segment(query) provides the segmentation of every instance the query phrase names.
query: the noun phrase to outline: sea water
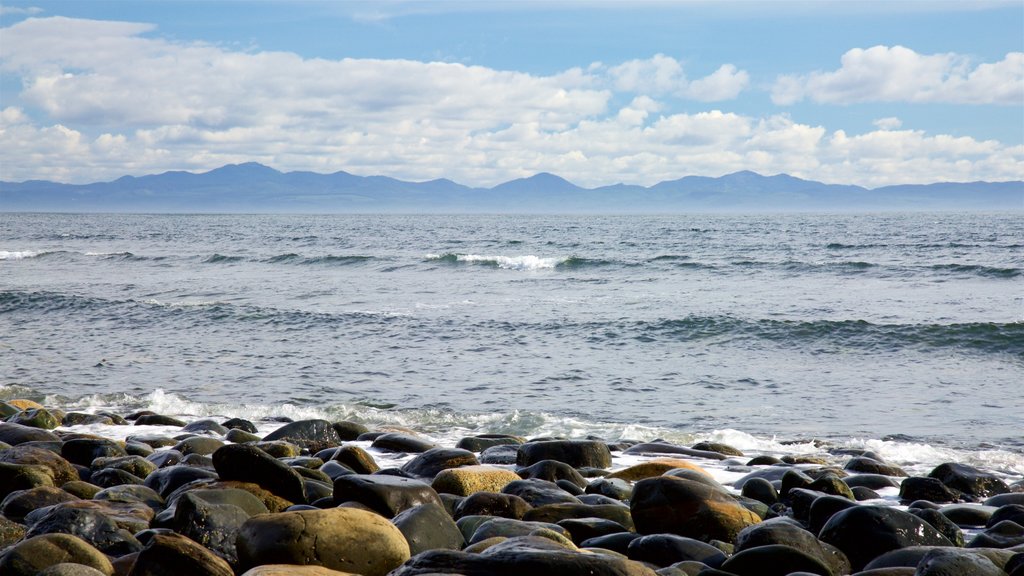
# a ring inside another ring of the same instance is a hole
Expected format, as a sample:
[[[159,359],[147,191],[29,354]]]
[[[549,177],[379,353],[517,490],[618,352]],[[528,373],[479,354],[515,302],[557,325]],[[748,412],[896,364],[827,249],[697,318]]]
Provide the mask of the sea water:
[[[922,469],[950,459],[1024,475],[1024,220],[1020,214],[937,213],[629,216],[101,215],[0,213],[0,399],[27,397],[75,410],[151,410],[187,418],[241,416],[272,427],[275,417],[328,418],[407,426],[441,439],[486,432],[687,442],[713,438],[753,452],[808,452],[819,446],[867,447],[897,462]]]

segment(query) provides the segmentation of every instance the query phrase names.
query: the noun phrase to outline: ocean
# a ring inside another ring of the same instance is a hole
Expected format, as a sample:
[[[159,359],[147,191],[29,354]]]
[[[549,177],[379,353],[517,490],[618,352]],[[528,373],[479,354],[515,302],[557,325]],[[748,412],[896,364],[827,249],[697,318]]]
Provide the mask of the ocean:
[[[242,417],[270,424],[279,416],[401,425],[443,438],[486,432],[620,439],[716,440],[750,450],[808,450],[816,446],[867,447],[912,468],[954,459],[1019,476],[1024,473],[1024,223],[1021,214],[933,213],[616,216],[4,214],[0,214],[0,399],[26,397],[78,411],[150,409],[184,417]]]

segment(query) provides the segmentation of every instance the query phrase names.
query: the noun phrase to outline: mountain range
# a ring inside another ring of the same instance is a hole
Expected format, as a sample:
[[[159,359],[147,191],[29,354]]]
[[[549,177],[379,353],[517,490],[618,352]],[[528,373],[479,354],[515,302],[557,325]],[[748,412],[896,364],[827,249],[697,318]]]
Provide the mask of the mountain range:
[[[1024,181],[955,183],[889,186],[873,189],[850,185],[827,184],[782,174],[769,177],[745,170],[719,177],[688,176],[647,187],[623,184],[584,189],[554,174],[541,173],[488,188],[473,188],[445,179],[413,183],[383,176],[358,176],[342,171],[328,174],[300,171],[283,173],[259,163],[230,164],[204,173],[176,171],[138,177],[125,176],[113,181],[74,185],[38,180],[15,183],[0,181],[0,212],[250,212],[263,213],[344,212],[547,213],[649,213],[741,211],[1008,210],[1024,210]]]

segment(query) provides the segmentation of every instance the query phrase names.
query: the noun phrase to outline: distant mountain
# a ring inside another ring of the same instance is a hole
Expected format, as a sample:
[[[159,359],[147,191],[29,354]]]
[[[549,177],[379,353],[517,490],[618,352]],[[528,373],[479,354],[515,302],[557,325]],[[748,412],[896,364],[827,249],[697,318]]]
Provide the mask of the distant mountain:
[[[875,189],[810,181],[783,174],[767,176],[745,170],[720,177],[688,176],[647,187],[623,184],[586,189],[548,172],[513,180],[488,189],[469,187],[444,179],[413,183],[383,176],[357,176],[343,171],[327,174],[300,171],[284,173],[258,163],[228,165],[203,173],[175,171],[138,177],[126,176],[110,182],[76,185],[34,180],[17,183],[0,181],[0,211],[125,212],[391,212],[647,213],[704,211],[973,210],[1024,210],[1024,182],[986,182],[891,186]]]

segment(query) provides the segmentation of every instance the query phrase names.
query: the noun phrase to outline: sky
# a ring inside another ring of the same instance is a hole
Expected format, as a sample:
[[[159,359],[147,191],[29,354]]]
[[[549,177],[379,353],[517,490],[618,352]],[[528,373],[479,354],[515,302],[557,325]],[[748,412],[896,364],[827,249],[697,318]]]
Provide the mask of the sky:
[[[618,183],[649,185],[690,175],[717,176],[743,170],[870,187],[910,183],[1024,180],[1024,1],[558,1],[160,1],[1,1],[0,6],[0,181],[43,179],[80,184],[175,170],[201,172],[231,163],[257,161],[282,171],[345,172],[421,181],[445,177],[466,185],[485,187],[550,171],[587,188]]]

